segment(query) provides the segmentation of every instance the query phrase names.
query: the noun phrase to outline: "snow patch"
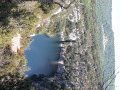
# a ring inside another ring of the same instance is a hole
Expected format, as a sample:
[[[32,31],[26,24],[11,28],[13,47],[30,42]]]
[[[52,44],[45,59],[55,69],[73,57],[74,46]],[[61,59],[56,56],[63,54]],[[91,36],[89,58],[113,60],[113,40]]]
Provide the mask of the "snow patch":
[[[73,29],[69,36],[69,39],[72,40],[76,40],[78,38],[76,34],[76,29],[77,28]]]
[[[105,52],[106,45],[108,41],[107,37],[105,36],[103,24],[102,26],[103,38],[103,44],[104,50]]]
[[[36,36],[34,35],[36,34],[32,34],[32,35],[29,36],[31,37]]]
[[[76,40],[77,38],[75,34],[76,33],[71,33],[69,36],[70,39],[72,40]]]
[[[21,35],[19,34],[17,34],[17,36],[12,38],[12,50],[13,52],[17,52],[18,49],[20,49],[20,43]]]
[[[62,61],[58,61],[58,64],[62,64],[63,66],[64,62]]]
[[[53,13],[53,15],[59,14],[62,10],[60,7],[56,12]]]
[[[78,22],[80,19],[80,8],[79,7],[77,8],[75,7],[69,17],[69,20],[72,22]]]

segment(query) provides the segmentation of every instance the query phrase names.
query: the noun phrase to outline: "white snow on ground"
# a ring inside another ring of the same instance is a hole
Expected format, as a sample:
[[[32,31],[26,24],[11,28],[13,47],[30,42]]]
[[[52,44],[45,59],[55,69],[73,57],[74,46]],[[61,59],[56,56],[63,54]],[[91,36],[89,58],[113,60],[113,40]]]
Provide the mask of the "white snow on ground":
[[[17,52],[18,49],[20,49],[20,43],[21,35],[19,34],[17,34],[17,36],[12,38],[12,50],[13,52]]]
[[[64,62],[62,61],[58,61],[58,64],[64,64]]]
[[[61,40],[64,41],[64,32],[62,31],[60,35],[61,35]]]
[[[77,8],[75,7],[70,15],[69,21],[70,20],[72,22],[76,22],[80,20],[80,11],[79,7]]]
[[[60,8],[55,12],[52,14],[55,15],[61,12],[63,10]]]
[[[36,36],[34,35],[36,34],[32,34],[32,35],[29,36],[31,37]]]
[[[77,28],[73,29],[69,36],[69,39],[72,40],[76,40],[78,38],[76,34],[76,29]]]
[[[103,25],[102,26],[103,38],[103,44],[104,50],[105,52],[105,48],[108,41],[107,37],[105,35]]]
[[[71,33],[69,36],[70,39],[72,40],[76,40],[77,38],[75,34],[76,33]]]

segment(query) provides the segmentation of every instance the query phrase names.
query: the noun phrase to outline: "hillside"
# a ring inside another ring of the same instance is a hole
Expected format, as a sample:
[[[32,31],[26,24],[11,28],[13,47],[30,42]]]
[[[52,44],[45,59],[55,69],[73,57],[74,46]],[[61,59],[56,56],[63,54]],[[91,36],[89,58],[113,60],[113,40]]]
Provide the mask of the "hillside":
[[[99,31],[97,22],[96,5],[97,3],[93,0],[77,0],[73,3],[66,9],[61,7],[57,4],[47,3],[35,1],[27,1],[16,3],[12,0],[5,2],[4,1],[0,3],[0,11],[1,15],[0,16],[0,89],[11,90],[104,90],[103,84],[102,73],[102,66],[100,53],[99,48],[101,47],[99,44]],[[26,48],[32,41],[31,35],[36,35],[38,34],[45,34],[50,37],[54,37],[57,33],[61,36],[60,45],[61,50],[59,59],[58,64],[58,68],[56,72],[52,75],[48,76],[42,75],[34,75],[28,79],[24,72],[30,69],[27,66],[27,61],[24,54],[24,51]],[[67,0],[66,2],[62,2],[62,5],[67,6],[69,2],[72,2],[72,0]],[[105,27],[103,23],[104,30],[106,26]],[[108,46],[107,50],[110,48]],[[108,19],[106,16],[106,20]],[[14,42],[18,42],[17,44]]]
[[[111,82],[112,79],[112,82],[107,89],[108,90],[114,90],[115,86],[114,88],[114,82],[113,78],[115,78],[115,57],[114,52],[115,54],[114,47],[114,34],[112,30],[112,14],[111,16],[112,10],[112,0],[106,0],[108,1],[102,0],[98,0],[96,10],[97,8],[97,18],[99,19],[97,19],[99,31],[99,39],[100,51],[100,55],[102,63],[103,71],[103,81],[106,82],[105,86],[107,86],[109,82]]]

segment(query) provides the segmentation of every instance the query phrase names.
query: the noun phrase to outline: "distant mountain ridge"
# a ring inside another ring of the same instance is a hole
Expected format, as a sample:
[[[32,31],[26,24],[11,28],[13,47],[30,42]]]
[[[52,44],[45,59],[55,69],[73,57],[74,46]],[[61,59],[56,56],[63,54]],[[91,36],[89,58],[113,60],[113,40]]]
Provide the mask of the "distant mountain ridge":
[[[112,73],[115,71],[115,57],[114,42],[114,33],[112,29],[112,14],[111,16],[112,10],[112,0],[97,0],[97,6],[96,8],[97,18],[99,33],[99,37],[100,51],[100,55],[102,63],[103,69],[103,81],[104,81],[109,78],[110,78],[112,79],[109,79],[105,86],[107,86],[110,81],[111,81],[114,76],[115,78],[115,74]],[[114,88],[114,79],[111,84],[108,86],[107,90],[114,90],[115,86]],[[107,40],[105,44],[105,39],[106,37],[106,39]],[[111,75],[112,74],[113,74],[112,77],[110,77]],[[102,36],[105,36],[105,38],[104,37]],[[104,28],[104,32],[103,30]]]

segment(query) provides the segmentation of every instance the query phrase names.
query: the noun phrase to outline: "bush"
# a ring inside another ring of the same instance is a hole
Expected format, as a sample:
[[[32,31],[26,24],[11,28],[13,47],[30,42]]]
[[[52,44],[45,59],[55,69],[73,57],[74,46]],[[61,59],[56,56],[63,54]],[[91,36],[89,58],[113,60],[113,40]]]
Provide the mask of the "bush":
[[[47,4],[42,2],[40,6],[41,9],[43,10],[44,14],[48,14],[50,11],[50,10],[54,9],[53,4],[48,4],[50,3]]]

